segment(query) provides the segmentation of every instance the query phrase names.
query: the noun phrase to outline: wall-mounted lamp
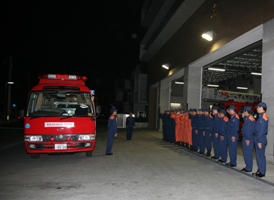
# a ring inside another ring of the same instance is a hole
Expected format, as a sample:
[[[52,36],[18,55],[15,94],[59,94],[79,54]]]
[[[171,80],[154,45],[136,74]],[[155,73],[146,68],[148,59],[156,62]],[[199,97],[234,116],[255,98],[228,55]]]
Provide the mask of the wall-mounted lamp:
[[[162,67],[168,70],[170,65],[171,64],[165,63],[167,64],[163,64]]]
[[[214,71],[218,71],[223,72],[225,71],[225,69],[217,68],[208,68],[208,70]]]
[[[209,31],[208,31],[202,34],[202,38],[206,39],[208,41],[212,41],[215,34],[213,30]]]
[[[237,89],[245,90],[249,89],[246,87],[237,87]]]
[[[262,73],[255,72],[251,72],[252,75],[255,75],[262,76]]]
[[[206,85],[209,87],[219,87],[219,85],[209,84]]]
[[[180,85],[184,84],[184,82],[180,82],[176,81],[175,84],[182,84]]]

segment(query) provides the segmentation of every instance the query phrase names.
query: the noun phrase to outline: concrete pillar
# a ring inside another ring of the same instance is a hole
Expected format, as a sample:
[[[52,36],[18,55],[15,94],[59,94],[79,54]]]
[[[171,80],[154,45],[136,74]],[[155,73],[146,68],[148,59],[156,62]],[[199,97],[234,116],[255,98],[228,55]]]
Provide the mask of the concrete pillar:
[[[171,86],[171,82],[168,80],[164,80],[160,83],[159,100],[159,107],[160,113],[164,113],[165,110],[169,110],[170,108],[170,100]],[[162,121],[160,121],[159,126],[159,131],[162,131]]]
[[[185,68],[184,85],[184,97],[183,95],[184,101],[183,108],[187,109],[192,108],[197,108],[197,109],[201,107],[201,103],[202,85],[202,69],[201,67],[189,66]]]
[[[149,105],[148,116],[148,128],[155,129],[157,126],[159,119],[157,115],[158,111],[158,98],[157,100],[158,87],[151,87],[149,91],[149,96],[148,100]]]
[[[268,107],[267,108],[267,112],[269,116],[269,121],[268,134],[267,136],[268,142],[266,150],[266,157],[268,161],[270,161],[274,162],[274,102],[273,104],[274,96],[274,91],[273,87],[274,83],[274,70],[273,66],[274,60],[274,18],[263,25],[263,43],[262,48],[263,46],[262,53],[262,89],[261,87],[262,95],[262,101],[266,103]]]

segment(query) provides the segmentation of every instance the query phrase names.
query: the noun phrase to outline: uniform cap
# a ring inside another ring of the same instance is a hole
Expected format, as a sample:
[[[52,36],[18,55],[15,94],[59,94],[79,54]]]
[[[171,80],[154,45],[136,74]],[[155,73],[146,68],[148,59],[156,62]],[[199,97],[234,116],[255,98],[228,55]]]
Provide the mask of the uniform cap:
[[[243,110],[246,111],[251,111],[251,107],[249,106],[245,106]]]
[[[266,103],[262,102],[260,102],[256,107],[256,108],[261,107],[267,108],[267,107]]]
[[[226,111],[222,109],[221,111],[220,109],[220,113],[223,113],[225,116],[227,112]]]
[[[218,110],[218,106],[213,106],[212,110]]]
[[[110,109],[110,111],[111,115],[114,111],[116,111],[118,110],[114,107]]]
[[[197,112],[197,109],[193,109],[194,112]]]
[[[205,108],[204,111],[205,112],[210,112],[210,109],[209,108]]]
[[[236,109],[237,108],[233,105],[231,105],[227,108],[230,109],[231,109],[235,111]]]
[[[203,111],[203,109],[201,108],[199,108],[198,111]]]

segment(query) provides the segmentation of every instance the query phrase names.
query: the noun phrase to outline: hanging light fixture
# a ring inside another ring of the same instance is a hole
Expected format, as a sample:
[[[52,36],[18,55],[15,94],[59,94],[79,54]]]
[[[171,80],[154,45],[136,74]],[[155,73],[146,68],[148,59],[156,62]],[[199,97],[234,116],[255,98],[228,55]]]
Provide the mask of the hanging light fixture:
[[[176,81],[175,84],[182,84],[180,85],[184,84],[184,82],[178,81]]]
[[[162,67],[168,70],[170,66],[170,64],[168,63],[164,64],[163,63]]]
[[[251,72],[252,75],[256,75],[261,76],[262,74],[263,73],[255,72]]]
[[[219,85],[213,84],[207,84],[208,87],[219,87]]]
[[[246,87],[237,87],[237,89],[245,90],[249,89]]]
[[[212,41],[215,33],[214,32],[213,30],[209,31],[208,31],[202,34],[202,38],[206,39],[208,41]]]

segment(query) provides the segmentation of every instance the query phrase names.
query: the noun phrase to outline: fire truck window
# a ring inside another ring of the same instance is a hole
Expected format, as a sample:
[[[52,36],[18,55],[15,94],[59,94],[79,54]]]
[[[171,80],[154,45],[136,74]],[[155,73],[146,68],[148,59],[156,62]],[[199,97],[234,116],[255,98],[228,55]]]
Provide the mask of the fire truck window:
[[[36,108],[35,109],[36,111],[41,108],[42,103],[43,99],[43,94],[41,93],[39,93],[36,104]]]

